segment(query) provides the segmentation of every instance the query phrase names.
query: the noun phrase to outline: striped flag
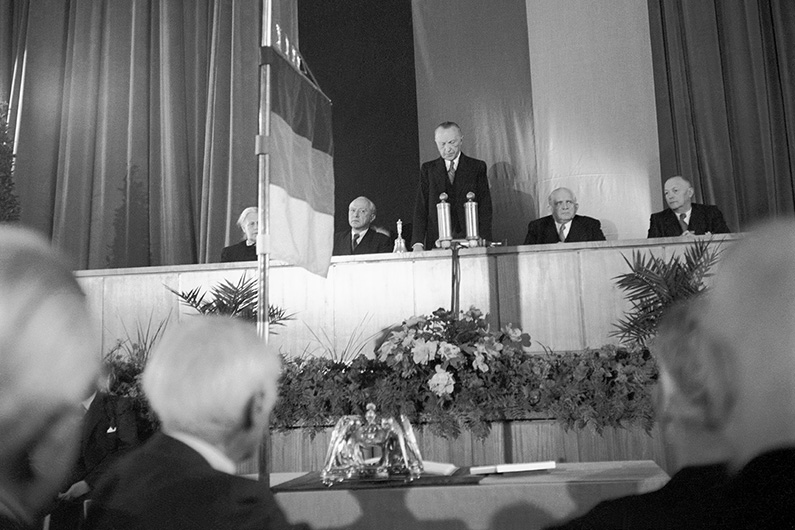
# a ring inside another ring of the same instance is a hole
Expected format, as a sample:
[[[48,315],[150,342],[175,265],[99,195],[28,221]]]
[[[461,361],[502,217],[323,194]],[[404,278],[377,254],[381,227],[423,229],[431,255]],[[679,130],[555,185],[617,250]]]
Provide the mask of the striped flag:
[[[295,69],[292,64],[270,48],[263,48],[263,61],[271,65],[271,99],[270,182],[269,193],[271,258],[300,266],[325,278],[328,271],[333,244],[334,228],[334,185],[331,116],[331,102],[313,83]]]

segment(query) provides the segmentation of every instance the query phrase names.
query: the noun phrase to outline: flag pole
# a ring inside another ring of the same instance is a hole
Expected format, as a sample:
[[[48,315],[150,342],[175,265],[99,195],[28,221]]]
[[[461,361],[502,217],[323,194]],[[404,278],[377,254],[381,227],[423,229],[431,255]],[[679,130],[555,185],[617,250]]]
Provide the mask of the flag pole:
[[[257,333],[267,345],[269,338],[268,314],[269,310],[269,288],[270,220],[269,187],[270,183],[270,164],[269,141],[271,125],[270,115],[271,107],[271,64],[260,64],[258,132],[255,143],[258,163],[258,205],[259,209],[257,245],[257,290],[258,294],[257,313]],[[269,482],[270,447],[271,442],[269,429],[266,427],[260,448],[258,467],[259,481]],[[262,11],[261,47],[271,46],[272,9],[272,0],[262,0]]]

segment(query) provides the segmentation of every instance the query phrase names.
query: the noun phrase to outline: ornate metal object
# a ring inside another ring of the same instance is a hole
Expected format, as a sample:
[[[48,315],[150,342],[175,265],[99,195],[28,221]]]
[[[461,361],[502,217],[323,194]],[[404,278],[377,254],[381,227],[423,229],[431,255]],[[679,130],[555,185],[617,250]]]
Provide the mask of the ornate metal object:
[[[399,421],[394,418],[377,417],[374,404],[370,403],[363,421],[360,416],[353,415],[343,416],[337,423],[333,431],[321,477],[324,484],[329,485],[348,480],[366,479],[375,480],[399,477],[408,482],[419,477],[423,470],[422,459],[411,424],[405,416],[401,415]],[[365,459],[365,451],[376,453],[374,458],[369,460]]]
[[[407,252],[407,249],[405,240],[402,236],[402,232],[403,224],[401,219],[398,219],[397,224],[397,237],[394,242],[393,253],[402,253]]]
[[[444,248],[449,248],[452,237],[450,203],[447,202],[448,196],[445,192],[439,195],[440,202],[436,204],[437,211],[438,237],[437,246]]]
[[[475,195],[473,192],[468,192],[466,196],[468,201],[464,204],[466,221],[466,240],[477,242],[480,239],[478,225],[478,203],[474,201]]]

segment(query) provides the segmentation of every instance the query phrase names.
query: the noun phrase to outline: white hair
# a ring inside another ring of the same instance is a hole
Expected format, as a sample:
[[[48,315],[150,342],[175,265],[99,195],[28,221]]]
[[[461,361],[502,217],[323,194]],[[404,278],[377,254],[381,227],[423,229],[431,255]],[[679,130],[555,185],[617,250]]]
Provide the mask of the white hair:
[[[243,210],[238,218],[237,224],[245,234],[245,230],[244,226],[246,218],[249,214],[253,213],[259,217],[259,207],[248,207]]]
[[[2,427],[7,419],[12,418],[28,407],[33,407],[40,414],[66,404],[76,404],[86,397],[88,389],[96,380],[99,364],[99,345],[97,329],[93,324],[84,294],[70,270],[42,238],[27,230],[0,225],[0,445],[7,434]]]
[[[231,435],[241,430],[248,420],[247,409],[253,397],[264,394],[263,411],[268,414],[275,403],[278,392],[278,379],[280,372],[280,358],[256,335],[255,326],[230,317],[199,316],[169,327],[155,348],[143,374],[143,387],[150,404],[159,417],[165,430],[188,433],[214,444],[222,444]]]
[[[729,251],[716,276],[705,319],[708,329],[718,341],[717,351],[722,356],[721,365],[728,371],[725,386],[733,407],[728,415],[727,434],[734,447],[733,463],[737,468],[758,454],[776,447],[795,446],[795,221],[770,223],[749,234]]]

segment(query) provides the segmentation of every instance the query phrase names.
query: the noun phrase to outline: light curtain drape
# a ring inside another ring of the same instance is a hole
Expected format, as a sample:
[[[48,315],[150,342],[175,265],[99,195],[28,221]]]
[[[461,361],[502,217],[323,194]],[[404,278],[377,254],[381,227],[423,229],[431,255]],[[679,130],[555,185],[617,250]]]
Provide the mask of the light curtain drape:
[[[792,215],[795,208],[795,3],[791,0],[741,0],[726,2],[667,0],[648,0],[654,59],[662,172],[664,177],[681,174],[693,180],[699,201],[718,204],[732,230],[742,230],[755,221],[770,216]]]
[[[494,239],[514,245],[523,243],[528,221],[536,217],[535,185],[536,181],[536,146],[534,133],[531,85],[531,66],[528,54],[525,0],[502,1],[497,3],[476,0],[412,0],[420,155],[423,162],[439,156],[433,141],[434,128],[440,123],[448,120],[457,122],[462,127],[464,138],[463,153],[486,161],[494,213],[492,227]],[[413,193],[408,200],[413,203]]]
[[[147,266],[217,261],[221,248],[241,237],[234,223],[241,209],[256,203],[257,171],[254,142],[257,129],[260,1],[254,0],[19,0],[11,3],[1,0],[0,45],[0,87],[11,101],[16,137],[16,182],[22,205],[22,222],[52,236],[54,242],[71,255],[77,268]]]

